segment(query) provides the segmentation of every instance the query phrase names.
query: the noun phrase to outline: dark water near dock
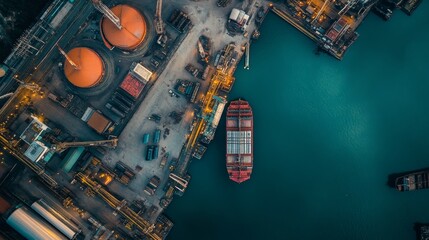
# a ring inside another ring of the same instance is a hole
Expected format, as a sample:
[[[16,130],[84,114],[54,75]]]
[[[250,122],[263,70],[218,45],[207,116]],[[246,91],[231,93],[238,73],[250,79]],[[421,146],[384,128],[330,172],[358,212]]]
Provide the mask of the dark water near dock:
[[[313,53],[314,43],[275,15],[270,14],[263,24],[261,38],[251,46],[251,71],[242,70],[242,64],[236,74],[237,79],[230,99],[241,96],[247,99],[253,107],[255,118],[255,159],[254,172],[250,181],[238,185],[229,180],[225,168],[225,123],[223,117],[214,142],[210,146],[203,159],[192,163],[190,171],[193,178],[185,195],[174,200],[167,212],[175,223],[169,239],[328,239],[332,240],[393,239],[415,239],[413,228],[414,222],[429,222],[429,190],[401,193],[387,186],[387,176],[391,173],[429,167],[429,45],[428,19],[429,1],[424,1],[410,18],[397,10],[389,22],[385,22],[371,13],[359,29],[360,37],[347,53],[342,62],[323,54],[318,56]]]

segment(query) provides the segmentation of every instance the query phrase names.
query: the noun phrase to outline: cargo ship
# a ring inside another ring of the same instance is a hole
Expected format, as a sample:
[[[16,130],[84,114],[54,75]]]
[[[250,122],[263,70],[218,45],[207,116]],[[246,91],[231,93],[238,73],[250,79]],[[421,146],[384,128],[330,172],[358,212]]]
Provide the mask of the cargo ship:
[[[395,184],[398,191],[410,191],[429,188],[429,171],[422,171],[418,172],[414,172],[406,175],[404,175],[397,178],[396,177]]]
[[[252,110],[248,102],[242,99],[238,99],[231,102],[227,110],[226,119],[226,163],[227,171],[231,180],[235,182],[240,183],[250,179],[253,167],[253,115]]]

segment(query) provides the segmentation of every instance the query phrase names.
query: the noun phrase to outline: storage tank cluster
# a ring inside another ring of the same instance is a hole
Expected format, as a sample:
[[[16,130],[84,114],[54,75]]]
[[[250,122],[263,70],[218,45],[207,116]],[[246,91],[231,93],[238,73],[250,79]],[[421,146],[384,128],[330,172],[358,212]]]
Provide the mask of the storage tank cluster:
[[[81,230],[73,223],[61,216],[56,210],[52,208],[41,199],[31,205],[32,210],[22,205],[18,205],[7,218],[6,222],[26,239],[35,240],[60,240],[75,239]]]
[[[130,51],[135,49],[142,44],[145,39],[147,31],[147,26],[144,16],[136,9],[128,5],[118,5],[109,9],[120,21],[120,28],[108,18],[104,17],[101,19],[100,28],[103,39],[109,44],[123,50]],[[64,64],[64,74],[69,82],[76,87],[81,88],[91,88],[99,85],[102,81],[105,71],[105,65],[100,55],[90,48],[84,47],[77,47],[72,49],[66,54]]]

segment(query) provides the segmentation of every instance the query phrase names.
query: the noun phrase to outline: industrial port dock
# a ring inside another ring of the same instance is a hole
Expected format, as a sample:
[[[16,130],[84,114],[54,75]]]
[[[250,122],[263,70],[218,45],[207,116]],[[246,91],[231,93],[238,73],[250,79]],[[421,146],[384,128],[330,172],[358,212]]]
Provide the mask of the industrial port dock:
[[[192,159],[201,159],[215,134],[235,80],[234,73],[242,57],[246,55],[245,68],[250,69],[250,43],[261,35],[258,29],[270,10],[317,42],[319,48],[340,59],[358,35],[355,31],[375,2],[367,3],[357,12],[356,5],[360,1],[339,1],[335,4],[324,1],[288,1],[281,3],[230,0],[208,1],[147,1],[53,0],[33,26],[23,33],[11,53],[0,67],[0,142],[4,149],[0,153],[0,209],[1,219],[0,238],[24,239],[34,235],[38,239],[165,239],[174,224],[163,213],[174,197],[183,195],[192,177],[186,172]],[[28,224],[37,226],[29,229]]]

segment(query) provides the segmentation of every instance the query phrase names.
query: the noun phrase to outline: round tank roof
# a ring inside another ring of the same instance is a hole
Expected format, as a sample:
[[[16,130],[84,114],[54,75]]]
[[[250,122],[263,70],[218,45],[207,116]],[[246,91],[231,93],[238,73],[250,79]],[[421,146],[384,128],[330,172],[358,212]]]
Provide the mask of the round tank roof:
[[[122,29],[117,28],[115,24],[108,19],[103,17],[101,25],[101,29],[102,33],[107,41],[112,45],[119,48],[127,50],[131,50],[135,48],[142,43],[146,35],[146,22],[144,18],[140,12],[134,8],[128,5],[118,5],[110,9],[120,20],[121,25]]]
[[[79,47],[71,50],[67,53],[68,58],[77,66],[73,66],[66,58],[64,65],[64,72],[66,76],[70,83],[77,87],[83,88],[87,88],[92,87],[98,84],[102,78],[104,71],[104,65],[102,60],[100,56],[93,50],[89,48],[83,47]]]

